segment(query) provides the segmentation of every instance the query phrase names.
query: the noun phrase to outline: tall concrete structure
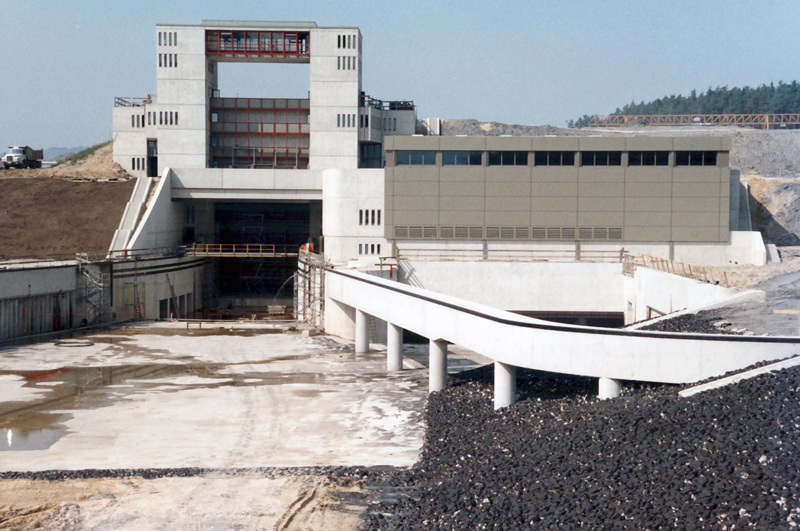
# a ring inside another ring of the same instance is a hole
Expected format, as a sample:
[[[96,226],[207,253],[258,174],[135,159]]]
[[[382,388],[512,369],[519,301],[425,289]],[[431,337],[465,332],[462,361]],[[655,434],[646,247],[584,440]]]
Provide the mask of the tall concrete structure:
[[[313,22],[210,21],[195,25],[158,25],[154,34],[157,95],[114,100],[114,160],[140,179],[112,243],[112,251],[128,252],[189,244],[272,245],[288,250],[310,242],[333,263],[372,266],[381,258],[415,251],[466,249],[483,251],[485,257],[497,250],[555,250],[580,253],[624,250],[701,264],[764,263],[765,252],[758,233],[748,232],[741,222],[742,193],[737,174],[728,168],[729,139],[680,137],[553,137],[525,138],[416,136],[416,111],[412,101],[383,101],[368,96],[362,88],[362,35],[357,27],[319,27]],[[263,259],[222,256],[205,260],[201,277],[185,284],[194,286],[193,305],[237,305],[278,293],[296,269],[295,257]],[[296,94],[238,94],[237,88],[226,85],[218,66],[223,63],[308,64],[308,94]],[[162,309],[171,294],[162,288],[153,296]]]

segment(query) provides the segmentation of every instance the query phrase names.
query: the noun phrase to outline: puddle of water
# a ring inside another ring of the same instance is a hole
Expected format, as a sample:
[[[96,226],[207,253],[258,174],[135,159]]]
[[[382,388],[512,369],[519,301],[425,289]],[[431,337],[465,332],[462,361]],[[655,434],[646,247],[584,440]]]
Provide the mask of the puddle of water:
[[[221,335],[226,336],[249,337],[262,335],[279,334],[285,333],[284,328],[238,328],[218,327],[198,328],[195,324],[187,328],[176,328],[153,327],[139,328],[124,328],[118,329],[118,332],[127,336],[140,335],[175,336],[197,336],[199,337]]]
[[[209,388],[228,386],[244,387],[252,386],[296,384],[320,384],[326,381],[325,375],[313,373],[246,371],[231,374],[224,371],[228,364],[213,363],[207,364],[170,364],[128,365],[108,367],[82,367],[62,368],[44,371],[0,371],[0,375],[11,375],[22,376],[26,381],[25,386],[48,390],[45,396],[24,403],[16,402],[0,403],[0,451],[26,451],[47,449],[68,432],[63,423],[71,417],[68,413],[51,413],[56,410],[63,411],[108,407],[130,395],[157,388],[159,392],[179,392],[186,389]],[[176,376],[194,376],[207,380],[185,384],[178,382],[171,388],[171,380],[164,378]],[[307,397],[318,396],[318,391],[307,391]],[[301,355],[296,357],[286,355],[285,359],[305,358],[310,356]],[[253,364],[268,363],[275,360],[264,360]]]

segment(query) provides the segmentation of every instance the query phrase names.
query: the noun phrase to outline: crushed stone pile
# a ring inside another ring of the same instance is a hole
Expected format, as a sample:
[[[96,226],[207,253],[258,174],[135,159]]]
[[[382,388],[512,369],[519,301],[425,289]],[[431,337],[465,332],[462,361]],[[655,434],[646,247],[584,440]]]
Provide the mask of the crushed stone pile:
[[[798,397],[800,390],[800,369],[789,369],[683,399],[671,387],[637,388],[614,400],[596,400],[596,380],[519,370],[519,390],[526,399],[496,413],[492,408],[491,366],[450,378],[451,387],[430,397],[426,413],[427,431],[421,461],[410,473],[396,475],[395,486],[415,486],[412,496],[375,506],[367,517],[366,530],[502,529],[789,529],[800,524],[800,431]]]

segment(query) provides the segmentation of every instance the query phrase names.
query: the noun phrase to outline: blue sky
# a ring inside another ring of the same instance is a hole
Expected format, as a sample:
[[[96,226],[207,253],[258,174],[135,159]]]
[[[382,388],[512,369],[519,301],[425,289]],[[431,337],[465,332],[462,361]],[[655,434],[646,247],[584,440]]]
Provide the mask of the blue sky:
[[[155,91],[155,23],[198,24],[202,19],[311,20],[322,26],[359,26],[364,38],[363,90],[379,99],[414,99],[420,117],[471,118],[487,121],[564,126],[567,120],[588,114],[612,112],[626,103],[719,86],[743,86],[797,79],[800,61],[799,2],[795,0],[657,0],[588,0],[388,2],[213,0],[111,1],[103,0],[0,0],[4,21],[0,37],[0,151],[12,143],[42,147],[88,145],[110,139],[114,96],[144,96]],[[274,71],[229,66],[221,71],[222,94],[260,97],[303,96],[307,82],[260,88]]]

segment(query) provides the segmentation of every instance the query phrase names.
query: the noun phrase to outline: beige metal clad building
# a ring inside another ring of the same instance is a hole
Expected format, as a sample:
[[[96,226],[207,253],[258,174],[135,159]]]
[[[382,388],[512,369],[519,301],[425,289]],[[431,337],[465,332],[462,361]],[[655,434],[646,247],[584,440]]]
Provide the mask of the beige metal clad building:
[[[387,164],[385,171],[385,238],[395,240],[529,240],[659,242],[730,242],[731,174],[728,164],[731,141],[725,137],[446,137],[398,136],[386,138]]]

